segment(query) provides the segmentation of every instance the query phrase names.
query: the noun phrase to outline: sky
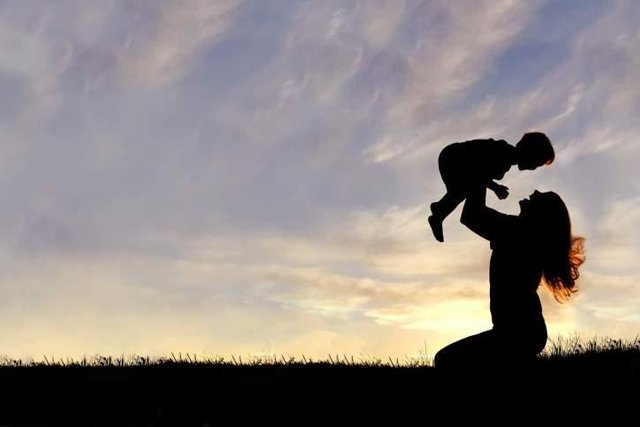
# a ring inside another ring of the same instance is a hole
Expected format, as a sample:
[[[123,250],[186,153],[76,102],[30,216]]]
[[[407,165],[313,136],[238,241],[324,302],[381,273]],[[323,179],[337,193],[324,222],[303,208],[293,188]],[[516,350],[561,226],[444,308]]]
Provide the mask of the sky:
[[[13,358],[118,354],[164,355],[178,351],[209,355],[287,355],[326,358],[328,354],[386,358],[433,354],[447,343],[490,328],[488,269],[490,246],[459,223],[460,208],[444,222],[445,244],[437,243],[427,226],[428,204],[445,193],[437,168],[438,153],[449,143],[479,138],[505,139],[514,145],[525,132],[536,130],[549,134],[557,154],[552,166],[521,172],[514,167],[501,182],[511,188],[508,200],[487,199],[491,207],[517,216],[519,200],[536,190],[558,192],[569,207],[574,233],[586,237],[586,260],[572,301],[559,305],[545,288],[539,290],[551,339],[574,334],[630,339],[640,334],[640,84],[640,3],[633,0],[321,0],[100,0],[1,0],[0,7],[0,321],[0,354]]]

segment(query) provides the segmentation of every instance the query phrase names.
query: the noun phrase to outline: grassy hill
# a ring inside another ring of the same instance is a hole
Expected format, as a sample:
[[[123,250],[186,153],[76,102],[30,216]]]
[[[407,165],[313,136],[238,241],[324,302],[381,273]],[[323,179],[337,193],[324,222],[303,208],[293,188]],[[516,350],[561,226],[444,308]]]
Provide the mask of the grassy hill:
[[[557,384],[578,391],[587,389],[601,391],[605,398],[632,387],[624,396],[630,399],[640,399],[640,343],[605,340],[599,343],[566,343],[554,346],[531,365],[494,370],[479,369],[473,372],[442,372],[424,363],[403,364],[378,360],[355,362],[347,358],[313,362],[290,359],[268,360],[198,360],[190,355],[154,360],[142,357],[120,358],[99,357],[89,360],[63,362],[47,359],[43,364],[6,359],[0,369],[0,424],[13,425],[199,425],[234,425],[243,420],[283,419],[301,411],[312,420],[333,413],[349,416],[371,416],[379,410],[420,414],[428,407],[430,415],[447,403],[477,401],[499,397],[508,398],[531,393],[541,396],[549,393],[549,387]],[[234,423],[222,422],[231,416]]]

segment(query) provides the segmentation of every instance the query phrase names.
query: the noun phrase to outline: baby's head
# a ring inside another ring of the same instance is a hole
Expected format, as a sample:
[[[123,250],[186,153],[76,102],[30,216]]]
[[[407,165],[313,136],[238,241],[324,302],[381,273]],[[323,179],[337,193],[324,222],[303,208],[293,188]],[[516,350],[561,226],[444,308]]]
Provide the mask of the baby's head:
[[[516,144],[517,156],[517,163],[519,170],[533,170],[541,166],[551,164],[555,157],[554,150],[548,137],[543,132],[530,132],[524,134],[520,141]]]

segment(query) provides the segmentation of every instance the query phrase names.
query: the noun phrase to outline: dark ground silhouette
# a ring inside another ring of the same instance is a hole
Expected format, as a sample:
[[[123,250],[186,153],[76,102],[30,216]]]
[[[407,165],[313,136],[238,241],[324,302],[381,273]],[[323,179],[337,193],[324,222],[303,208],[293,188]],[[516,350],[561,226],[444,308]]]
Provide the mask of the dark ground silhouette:
[[[601,408],[610,408],[613,403],[623,408],[640,398],[637,385],[640,378],[640,350],[583,355],[547,360],[538,359],[526,369],[510,369],[497,376],[493,370],[482,367],[467,373],[446,372],[428,367],[345,366],[328,364],[265,366],[236,366],[169,363],[153,366],[107,367],[70,367],[52,366],[30,367],[0,367],[0,425],[178,425],[182,426],[225,425],[241,425],[242,421],[260,422],[290,420],[299,425],[313,425],[320,420],[337,424],[346,419],[380,421],[382,415],[393,417],[392,425],[407,425],[416,423],[415,418],[434,421],[444,412],[451,414],[451,405],[462,406],[485,401],[495,407],[496,402],[533,402],[536,406],[547,394],[564,406],[564,399],[577,400],[579,406],[596,397]]]

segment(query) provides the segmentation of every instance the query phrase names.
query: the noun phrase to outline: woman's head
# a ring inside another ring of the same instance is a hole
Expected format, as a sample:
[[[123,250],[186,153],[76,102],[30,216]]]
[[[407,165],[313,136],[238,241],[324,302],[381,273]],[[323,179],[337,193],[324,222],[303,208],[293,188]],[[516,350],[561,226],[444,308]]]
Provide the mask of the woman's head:
[[[520,215],[530,233],[541,261],[543,273],[542,279],[553,293],[556,300],[567,300],[575,290],[575,282],[579,275],[578,268],[584,261],[583,248],[584,238],[571,235],[571,224],[568,211],[562,199],[554,192],[541,193],[536,190],[529,198],[520,201],[521,211]]]

